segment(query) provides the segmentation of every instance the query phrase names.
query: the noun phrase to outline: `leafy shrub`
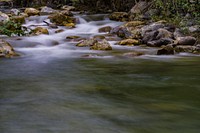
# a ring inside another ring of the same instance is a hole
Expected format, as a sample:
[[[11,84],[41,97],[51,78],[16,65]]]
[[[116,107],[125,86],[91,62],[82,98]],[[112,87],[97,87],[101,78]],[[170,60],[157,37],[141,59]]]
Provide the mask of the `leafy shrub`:
[[[21,23],[16,23],[12,21],[6,21],[8,22],[1,23],[0,26],[0,34],[6,35],[9,36],[17,36],[15,35],[19,36],[23,36],[27,34],[29,34],[27,29],[20,24]]]

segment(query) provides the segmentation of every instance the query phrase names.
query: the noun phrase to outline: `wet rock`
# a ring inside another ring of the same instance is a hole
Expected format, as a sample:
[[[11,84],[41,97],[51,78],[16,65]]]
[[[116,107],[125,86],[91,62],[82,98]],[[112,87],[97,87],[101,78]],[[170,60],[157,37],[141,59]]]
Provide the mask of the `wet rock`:
[[[34,8],[26,8],[24,12],[27,14],[29,15],[27,16],[32,16],[39,15],[40,11]]]
[[[10,19],[14,21],[16,23],[20,23],[21,24],[25,23],[25,17],[23,16],[12,16]]]
[[[128,19],[128,13],[124,12],[114,12],[108,17],[112,20],[121,21],[127,21]]]
[[[65,25],[73,23],[74,25],[75,19],[72,17],[64,15],[61,13],[55,13],[57,14],[50,15],[49,18],[51,22],[61,26],[67,26]],[[70,26],[72,26],[71,24]]]
[[[165,22],[161,21],[159,21],[154,23],[153,23],[149,25],[143,26],[141,29],[141,34],[143,37],[146,32],[156,31],[161,28],[164,28],[165,26]]]
[[[173,34],[174,38],[176,39],[180,37],[183,37],[184,36],[180,29],[176,28]]]
[[[174,43],[174,40],[170,38],[161,38],[161,39],[147,42],[147,46],[154,47],[159,47],[163,45],[166,45]]]
[[[174,50],[173,45],[169,45],[165,46],[161,49],[160,48],[157,52],[157,55],[173,55],[175,53]]]
[[[180,45],[194,45],[196,42],[197,41],[196,38],[195,38],[191,36],[187,36],[185,37],[178,37],[177,40],[177,44]]]
[[[94,45],[89,48],[92,50],[112,50],[112,48],[109,43],[109,42],[104,39],[105,40],[94,43]]]
[[[68,28],[75,28],[75,23],[67,23],[63,25],[66,26]]]
[[[80,36],[67,36],[66,39],[75,39],[82,38]]]
[[[148,42],[155,40],[159,32],[157,31],[153,31],[149,32],[145,32],[144,36],[143,34],[142,42],[145,44]]]
[[[33,32],[34,35],[47,34],[49,34],[48,30],[46,28],[40,27],[38,27],[34,29]]]
[[[111,34],[115,34],[119,37],[124,38],[132,38],[132,34],[126,27],[122,26],[118,26],[114,28],[110,31]]]
[[[135,52],[130,52],[123,54],[123,56],[128,57],[135,57],[140,56],[145,54],[143,52],[133,51]]]
[[[55,24],[44,21],[43,22],[47,24],[47,26],[51,27],[49,28],[57,29],[59,27]]]
[[[58,30],[56,30],[55,33],[60,33],[66,30],[60,29]]]
[[[122,39],[120,38],[116,35],[110,34],[106,34],[104,35],[106,40],[109,41],[120,41]]]
[[[175,51],[178,53],[182,52],[193,53],[195,50],[196,52],[197,47],[188,45],[178,45],[175,47]]]
[[[11,58],[9,57],[19,56],[19,54],[17,54],[13,48],[9,43],[2,39],[0,39],[0,57]]]
[[[47,15],[59,12],[49,7],[45,6],[41,8],[40,14],[43,15]]]
[[[118,43],[117,44],[125,46],[130,46],[139,45],[140,43],[141,42],[135,39],[126,39],[124,40],[123,40]]]
[[[20,10],[16,9],[11,9],[10,12],[11,15],[16,16],[20,15]]]
[[[5,22],[10,20],[9,16],[7,14],[0,12],[0,23]]]
[[[99,41],[105,39],[105,36],[101,35],[95,35],[93,38]]]
[[[87,47],[92,46],[99,41],[97,41],[97,40],[92,38],[92,39],[83,40],[81,41],[77,44],[75,45],[78,47]]]
[[[156,37],[157,40],[163,38],[173,38],[173,34],[167,30],[163,28],[159,28],[161,29],[158,29],[158,33]]]
[[[103,27],[98,30],[100,33],[103,32],[110,32],[112,28],[110,26],[107,26]]]
[[[145,24],[144,22],[140,21],[129,21],[131,22],[128,22],[123,26],[128,27],[134,27],[139,26]]]

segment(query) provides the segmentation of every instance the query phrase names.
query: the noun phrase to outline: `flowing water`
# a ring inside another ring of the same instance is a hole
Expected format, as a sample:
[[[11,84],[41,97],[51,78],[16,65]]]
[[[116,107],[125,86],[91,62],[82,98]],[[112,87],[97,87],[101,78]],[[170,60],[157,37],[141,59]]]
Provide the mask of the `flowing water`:
[[[100,34],[97,29],[104,26],[110,26],[114,27],[122,23],[108,20],[106,15],[76,15],[81,20],[75,29],[66,29],[63,27],[58,27],[66,31],[54,34],[55,29],[50,29],[50,35],[43,35],[30,37],[12,38],[7,39],[21,55],[21,57],[10,59],[0,59],[0,133],[199,133],[200,129],[200,57],[182,54],[174,56],[157,56],[153,55],[157,49],[140,47],[123,47],[114,45],[114,41],[110,41],[114,50],[110,52],[92,51],[87,48],[74,47],[76,43],[67,41],[65,37],[71,35],[78,35],[84,37],[89,37]],[[134,50],[147,52],[145,56],[130,58],[119,56],[122,51],[134,51]],[[29,18],[26,23],[26,26],[36,25],[43,25],[42,21],[47,19],[47,16]],[[92,56],[87,57],[83,56],[88,54]]]

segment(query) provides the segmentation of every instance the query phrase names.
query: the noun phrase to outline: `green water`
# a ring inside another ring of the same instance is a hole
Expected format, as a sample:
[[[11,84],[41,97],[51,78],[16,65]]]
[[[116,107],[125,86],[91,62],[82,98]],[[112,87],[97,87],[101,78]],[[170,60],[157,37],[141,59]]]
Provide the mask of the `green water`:
[[[13,59],[0,59],[0,133],[199,133],[200,129],[200,57],[186,57],[171,59],[156,59],[128,58],[124,59],[118,58],[87,58],[66,58],[52,59],[48,61],[40,61],[27,57]]]

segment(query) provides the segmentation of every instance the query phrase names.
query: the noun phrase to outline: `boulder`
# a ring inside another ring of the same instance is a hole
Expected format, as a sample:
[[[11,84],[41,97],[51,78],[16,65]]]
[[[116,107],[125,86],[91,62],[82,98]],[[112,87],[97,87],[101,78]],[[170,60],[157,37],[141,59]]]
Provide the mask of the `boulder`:
[[[110,31],[111,34],[115,34],[119,37],[124,38],[132,38],[132,33],[128,30],[129,29],[124,26],[118,26],[114,28]]]
[[[173,55],[174,54],[174,50],[173,45],[169,45],[165,46],[161,49],[160,48],[157,52],[157,55]]]
[[[112,20],[119,21],[127,21],[128,19],[128,13],[124,12],[114,12],[108,17]]]
[[[167,30],[163,28],[159,28],[161,29],[158,29],[158,33],[156,37],[157,40],[163,38],[173,38],[173,34]]]
[[[112,48],[109,43],[109,42],[104,39],[105,40],[94,43],[94,45],[89,48],[92,50],[112,50]]]
[[[190,36],[187,36],[183,37],[178,37],[177,40],[177,44],[180,45],[194,45],[196,43],[197,39],[194,37]]]
[[[7,14],[0,12],[0,23],[2,23],[10,20],[9,16]]]
[[[106,26],[104,27],[98,29],[100,30],[97,30],[101,33],[102,32],[110,32],[112,28],[110,26]]]
[[[140,1],[136,3],[132,8],[129,13],[130,15],[130,20],[138,19],[137,18],[137,17],[143,14],[147,11],[148,11],[148,9],[152,4],[152,2],[144,1]]]
[[[33,32],[34,35],[47,34],[49,34],[48,30],[46,28],[40,27],[38,27],[34,29]]]
[[[34,8],[26,8],[24,12],[25,13],[29,15],[27,16],[32,16],[39,15],[40,11]]]
[[[75,21],[75,18],[68,16],[64,15],[61,13],[55,13],[57,14],[50,15],[49,18],[51,22],[61,26],[70,26],[66,24],[73,23],[74,25]],[[69,25],[71,26],[73,25]]]
[[[124,40],[123,40],[117,43],[117,44],[125,46],[130,46],[139,45],[140,43],[141,42],[135,39],[126,39]]]
[[[141,33],[142,37],[146,32],[156,31],[161,28],[164,28],[165,26],[165,21],[157,21],[159,22],[155,22],[148,25],[142,27],[141,29]]]
[[[80,41],[77,45],[76,43],[76,46],[81,47],[87,47],[92,46],[99,41],[95,40],[97,39],[92,38],[90,39]]]
[[[170,38],[162,38],[158,40],[155,40],[147,42],[147,46],[154,47],[159,47],[163,45],[166,45],[174,43],[174,40]]]
[[[59,12],[49,7],[45,6],[41,8],[40,14],[43,15],[47,15]]]
[[[195,50],[196,52],[197,47],[196,46],[184,45],[178,45],[175,47],[175,51],[178,53],[182,52],[193,53]]]
[[[18,16],[20,14],[20,10],[16,9],[11,9],[10,12],[10,14],[14,16]]]
[[[13,48],[9,43],[2,39],[0,39],[0,57],[11,58],[9,57],[19,56],[19,54],[17,54]]]

